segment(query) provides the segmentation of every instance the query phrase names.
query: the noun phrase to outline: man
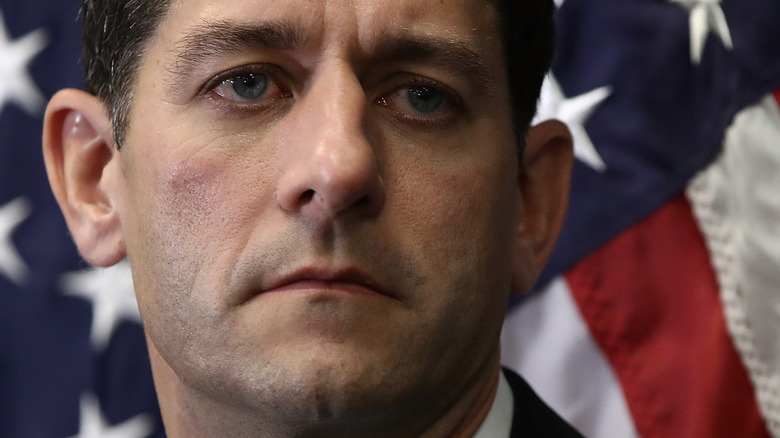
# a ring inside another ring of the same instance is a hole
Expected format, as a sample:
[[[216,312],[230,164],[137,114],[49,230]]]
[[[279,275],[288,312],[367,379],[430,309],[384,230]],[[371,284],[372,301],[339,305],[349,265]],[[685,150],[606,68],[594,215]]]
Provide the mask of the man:
[[[167,434],[172,437],[253,436],[426,437],[507,436],[577,436],[573,431],[542,404],[516,375],[502,376],[498,338],[511,290],[528,290],[551,252],[564,216],[572,156],[570,136],[560,123],[549,122],[526,132],[550,57],[552,5],[543,1],[433,0],[196,0],[86,1],[84,6],[86,91],[64,90],[53,97],[46,112],[44,155],[52,187],[83,258],[99,267],[129,258]]]

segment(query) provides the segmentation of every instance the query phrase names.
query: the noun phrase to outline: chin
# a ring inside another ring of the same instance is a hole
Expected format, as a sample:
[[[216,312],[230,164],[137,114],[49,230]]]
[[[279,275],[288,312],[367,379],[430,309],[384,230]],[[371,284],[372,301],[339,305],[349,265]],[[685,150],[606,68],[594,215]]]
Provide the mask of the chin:
[[[398,367],[388,367],[387,361],[374,357],[374,361],[368,360],[368,354],[351,352],[347,355],[332,354],[340,346],[332,346],[330,353],[319,354],[315,353],[287,368],[289,379],[273,383],[279,394],[286,393],[288,398],[280,401],[290,406],[297,406],[299,418],[307,418],[313,421],[327,423],[338,423],[363,418],[374,418],[381,417],[392,408],[397,409],[398,404],[409,396],[403,389],[408,381],[404,376],[398,373]]]

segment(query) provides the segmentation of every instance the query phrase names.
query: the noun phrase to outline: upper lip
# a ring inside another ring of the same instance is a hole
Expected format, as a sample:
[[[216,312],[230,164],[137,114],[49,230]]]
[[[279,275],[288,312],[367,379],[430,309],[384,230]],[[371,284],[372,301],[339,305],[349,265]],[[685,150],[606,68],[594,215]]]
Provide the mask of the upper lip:
[[[265,292],[300,282],[346,283],[356,284],[383,295],[391,296],[371,275],[360,269],[353,267],[348,267],[336,269],[324,268],[319,268],[311,266],[293,270],[290,274],[283,275],[276,279],[273,279],[261,289]]]

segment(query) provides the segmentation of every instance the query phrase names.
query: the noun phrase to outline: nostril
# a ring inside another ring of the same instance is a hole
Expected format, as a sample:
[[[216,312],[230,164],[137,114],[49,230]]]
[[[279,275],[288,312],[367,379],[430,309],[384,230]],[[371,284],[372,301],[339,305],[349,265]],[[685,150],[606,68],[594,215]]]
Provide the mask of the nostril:
[[[371,204],[371,200],[369,196],[368,195],[364,195],[355,202],[354,205],[355,206],[359,208],[363,208],[370,205]]]
[[[327,208],[337,213],[344,209],[352,209],[365,210],[370,208],[373,204],[372,197],[367,194],[362,196],[353,202],[348,202],[343,205],[338,205],[328,204],[328,201],[315,190],[308,190],[303,192],[298,201],[301,207],[311,203],[320,203],[327,206]]]
[[[313,200],[313,199],[315,195],[315,191],[311,189],[306,191],[300,196],[299,200],[301,204],[302,205],[303,205]]]
[[[312,142],[312,152],[292,158],[288,168],[281,174],[275,193],[278,205],[287,212],[294,212],[320,216],[321,220],[332,220],[345,210],[356,209],[356,213],[365,216],[373,216],[379,213],[384,203],[384,184],[378,168],[373,148],[364,139],[360,141],[345,141],[342,137],[322,142]]]

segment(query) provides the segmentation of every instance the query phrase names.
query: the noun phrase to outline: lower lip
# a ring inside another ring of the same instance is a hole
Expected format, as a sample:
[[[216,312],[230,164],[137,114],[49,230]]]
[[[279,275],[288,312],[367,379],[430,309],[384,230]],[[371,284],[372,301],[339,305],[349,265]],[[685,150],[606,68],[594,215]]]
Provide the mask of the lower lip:
[[[338,281],[300,281],[298,282],[290,283],[283,286],[265,291],[262,293],[272,293],[293,292],[322,294],[329,295],[334,294],[338,295],[342,294],[362,296],[373,296],[386,297],[386,295],[366,286],[357,283]]]

